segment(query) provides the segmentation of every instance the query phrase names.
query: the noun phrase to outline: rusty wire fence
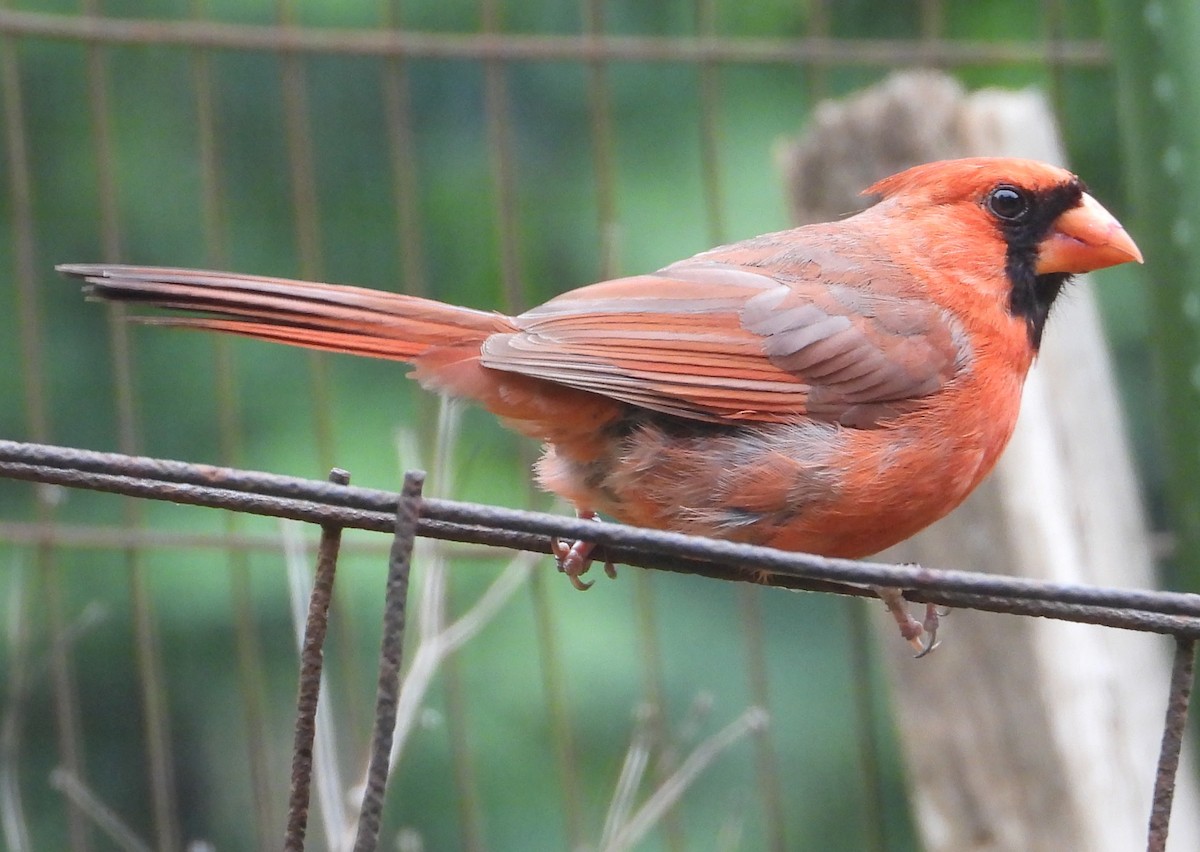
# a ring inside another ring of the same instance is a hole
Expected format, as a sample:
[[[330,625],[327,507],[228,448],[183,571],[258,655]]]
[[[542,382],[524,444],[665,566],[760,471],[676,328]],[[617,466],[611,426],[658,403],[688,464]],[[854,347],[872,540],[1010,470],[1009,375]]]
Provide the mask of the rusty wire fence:
[[[494,507],[550,506],[519,484],[532,452],[473,413],[440,412],[403,386],[394,367],[129,330],[120,311],[89,308],[49,274],[54,262],[96,260],[188,264],[385,286],[508,311],[598,278],[654,267],[722,240],[781,227],[786,214],[769,153],[776,136],[796,131],[815,100],[915,64],[953,69],[969,79],[1043,84],[1059,104],[1106,73],[1107,52],[1085,3],[1032,3],[1008,35],[973,38],[963,3],[895,3],[864,23],[869,4],[779,4],[761,25],[716,0],[646,6],[481,3],[477,5],[282,3],[268,12],[200,3],[106,17],[95,2],[54,13],[0,6],[0,88],[6,180],[5,292],[3,419],[0,468],[0,493],[6,608],[4,725],[0,749],[6,841],[16,848],[179,848],[200,840],[224,848],[302,846],[311,788],[310,847],[407,848],[801,848],[910,848],[914,835],[875,658],[847,636],[860,622],[830,597],[771,595],[761,585],[859,596],[859,583],[903,586],[914,601],[1170,634],[1178,645],[1151,824],[1152,845],[1165,837],[1200,613],[1195,596],[1080,587],[797,556]],[[580,596],[512,552],[546,553],[551,534],[595,538],[622,564],[646,566]],[[424,539],[460,543],[418,550],[403,653],[408,695],[388,695],[386,667],[399,665],[409,539],[396,533],[398,510]],[[339,568],[322,675],[315,664],[332,577],[319,569],[307,639],[300,640],[312,579],[304,566],[317,551]],[[363,529],[394,536],[384,648],[379,645],[387,537],[349,537],[334,559],[339,529]],[[404,469],[429,468],[431,489],[462,501],[395,495]],[[351,470],[356,485],[254,474],[250,468],[320,474],[337,466]],[[1078,142],[1077,159],[1100,161],[1112,138]],[[248,515],[291,519],[325,530],[321,537]],[[389,752],[397,760],[384,802],[379,769]],[[399,717],[395,742],[367,736]],[[210,460],[220,466],[154,461],[146,457]],[[118,456],[49,445],[116,448]]]

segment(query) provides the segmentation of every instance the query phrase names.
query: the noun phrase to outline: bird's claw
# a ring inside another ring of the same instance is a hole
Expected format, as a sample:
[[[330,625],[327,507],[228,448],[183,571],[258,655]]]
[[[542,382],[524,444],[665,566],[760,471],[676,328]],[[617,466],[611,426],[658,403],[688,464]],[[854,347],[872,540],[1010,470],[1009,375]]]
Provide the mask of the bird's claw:
[[[569,544],[557,538],[551,538],[551,550],[556,560],[559,571],[567,575],[571,583],[577,590],[586,591],[594,585],[594,581],[585,581],[580,578],[590,570],[592,562],[591,553],[597,547],[594,543],[580,540]],[[604,573],[610,578],[615,579],[617,575],[615,566],[610,559],[604,562]],[[579,512],[579,518],[600,521],[594,512]]]
[[[919,659],[929,654],[938,647],[937,636],[941,618],[948,614],[948,610],[943,611],[931,603],[925,605],[924,619],[920,622],[910,614],[900,589],[891,587],[874,587],[874,591],[878,594],[899,626],[900,634],[916,651],[914,658]]]
[[[939,644],[936,639],[941,617],[949,612],[943,613],[934,604],[926,604],[926,610],[924,619],[921,625],[924,636],[920,647],[914,658],[919,659],[934,651]]]
[[[591,560],[588,555],[594,546],[587,542],[579,541],[569,544],[555,537],[551,542],[551,548],[559,571],[566,574],[571,583],[577,590],[585,591],[591,588],[594,582],[585,581],[580,578],[590,569]]]

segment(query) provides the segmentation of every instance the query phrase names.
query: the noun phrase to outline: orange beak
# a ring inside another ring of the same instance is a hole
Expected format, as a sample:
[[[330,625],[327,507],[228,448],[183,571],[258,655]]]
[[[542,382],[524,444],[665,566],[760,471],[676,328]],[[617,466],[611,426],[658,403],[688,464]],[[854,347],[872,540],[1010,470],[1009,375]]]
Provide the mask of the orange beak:
[[[1049,234],[1040,244],[1036,273],[1083,273],[1131,261],[1143,263],[1143,255],[1121,225],[1101,204],[1084,192],[1080,205],[1067,211],[1055,221]]]

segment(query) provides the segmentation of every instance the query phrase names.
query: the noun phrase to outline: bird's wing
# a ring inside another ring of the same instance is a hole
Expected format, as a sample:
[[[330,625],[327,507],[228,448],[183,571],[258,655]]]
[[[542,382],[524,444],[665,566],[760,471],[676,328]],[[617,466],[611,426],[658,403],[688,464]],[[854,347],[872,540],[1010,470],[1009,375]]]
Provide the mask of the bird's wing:
[[[602,395],[645,408],[701,421],[783,421],[802,415],[857,428],[872,428],[913,407],[948,382],[971,356],[967,336],[947,312],[927,300],[899,295],[895,268],[873,268],[869,260],[848,261],[836,254],[787,259],[770,273],[726,252],[738,264],[712,258],[712,252],[652,274],[604,282],[568,292],[514,319],[521,331],[492,335],[482,345],[483,366],[528,375]]]

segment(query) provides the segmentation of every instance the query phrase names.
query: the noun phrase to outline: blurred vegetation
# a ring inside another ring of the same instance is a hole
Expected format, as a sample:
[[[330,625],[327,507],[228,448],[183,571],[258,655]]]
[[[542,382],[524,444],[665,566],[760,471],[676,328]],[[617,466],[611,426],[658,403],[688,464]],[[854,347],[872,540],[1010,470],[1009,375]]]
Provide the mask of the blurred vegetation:
[[[1200,590],[1200,385],[1200,281],[1195,272],[1200,255],[1200,172],[1191,167],[1200,151],[1200,57],[1195,48],[1200,35],[1200,7],[1184,2],[1151,4],[1110,0],[1108,8],[1119,94],[1122,140],[1126,149],[1136,227],[1142,233],[1148,273],[1152,276],[1150,341],[1157,370],[1155,409],[1163,413],[1158,428],[1167,449],[1165,483],[1175,541],[1172,580],[1191,591]]]
[[[232,51],[209,53],[216,110],[220,250],[206,244],[193,51],[172,47],[116,46],[100,50],[113,140],[120,257],[104,257],[94,117],[89,106],[88,49],[80,43],[13,38],[0,43],[19,69],[33,190],[40,329],[53,443],[100,449],[119,447],[107,315],[51,274],[54,263],[103,259],[145,264],[207,265],[215,255],[230,269],[291,277],[301,274],[278,55]],[[451,757],[456,737],[473,755],[486,842],[493,848],[567,848],[564,807],[544,688],[547,650],[538,648],[534,623],[549,617],[576,744],[585,838],[595,841],[648,683],[659,677],[665,722],[677,727],[703,694],[710,701],[683,751],[752,704],[737,588],[675,575],[637,578],[628,570],[583,596],[559,582],[544,583],[548,611],[538,614],[539,594],[522,594],[462,654],[456,672],[468,701],[464,727],[448,720],[446,683],[438,681],[426,717],[394,779],[386,832],[411,825],[430,849],[457,848],[464,838]],[[232,459],[222,451],[213,339],[135,328],[136,408],[142,453],[321,477],[330,456],[362,485],[394,489],[411,458],[398,459],[393,433],[402,423],[431,433],[430,406],[394,365],[327,356],[334,446],[317,446],[308,358],[295,350],[243,341],[230,345],[240,449]],[[245,734],[230,598],[243,593],[222,553],[181,549],[149,551],[143,556],[164,656],[184,834],[232,850],[253,844]],[[846,604],[822,597],[776,593],[761,596],[774,746],[782,779],[789,847],[858,850],[866,843],[864,785],[857,766],[862,734],[848,724],[854,686]],[[586,66],[566,61],[507,65],[522,297],[529,305],[599,277],[602,241]],[[504,305],[483,69],[473,61],[421,60],[404,63],[414,125],[422,279],[436,297],[486,309]],[[306,55],[302,63],[319,211],[321,277],[394,290],[417,285],[403,279],[393,162],[383,105],[386,59]],[[607,68],[615,161],[616,267],[624,273],[654,269],[712,244],[701,162],[699,70],[680,63],[614,63]],[[69,622],[92,616],[73,638],[89,782],[143,837],[152,837],[125,554],[65,547],[52,552],[64,581]],[[717,168],[722,238],[734,239],[787,226],[785,207],[771,152],[779,137],[799,132],[816,95],[838,95],[881,78],[889,69],[729,65],[717,71]],[[32,628],[20,771],[26,813],[37,848],[57,848],[66,838],[61,801],[44,781],[57,761],[47,664],[46,606],[33,547],[3,545],[0,596],[18,601]],[[1073,166],[1119,217],[1126,208],[1110,69],[1049,69],[1035,64],[961,69],[967,85],[1047,86],[1059,107]],[[383,577],[382,557],[359,554],[343,559],[329,660],[345,770],[358,765],[366,740]],[[279,554],[249,556],[249,594],[267,665],[268,752],[276,785],[287,779],[296,654]],[[551,507],[525,486],[532,450],[480,412],[467,411],[452,482],[431,482],[433,493],[512,506]],[[718,761],[685,796],[680,811],[688,848],[709,848],[722,830],[739,829],[742,848],[765,848],[752,745],[746,741]],[[955,0],[942,4],[941,36],[1015,41],[1100,36],[1097,4],[1075,0],[1043,5],[1032,0]],[[1144,362],[1145,310],[1134,272],[1099,275],[1153,506],[1162,506]],[[910,39],[927,32],[917,0],[853,0],[826,5],[832,35]],[[0,360],[0,435],[31,438],[13,286],[0,287]],[[787,37],[805,34],[812,12],[805,2],[715,0],[717,35]],[[606,33],[694,35],[697,3],[624,1],[604,4]],[[503,32],[583,32],[582,4],[535,0],[503,4]],[[412,0],[391,15],[411,29],[470,33],[481,26],[477,3]],[[311,0],[295,3],[295,22],[310,26],[375,27],[385,19],[379,0]],[[885,729],[883,797],[892,849],[914,848],[898,757]],[[124,508],[113,496],[57,493],[57,521],[119,525]],[[227,523],[219,514],[155,503],[143,508],[146,529],[221,532]],[[209,0],[204,17],[227,22],[274,23],[275,5]],[[105,15],[188,19],[192,3],[113,0]],[[453,599],[463,605],[478,595],[499,566],[470,563],[452,571]],[[34,519],[32,488],[0,481],[0,519]],[[41,0],[16,7],[77,15],[75,2]],[[0,269],[14,269],[15,249],[8,226],[0,237]],[[661,673],[646,658],[647,635],[662,646]],[[274,524],[250,518],[241,530],[274,533]],[[0,219],[12,222],[12,197],[3,194]]]

